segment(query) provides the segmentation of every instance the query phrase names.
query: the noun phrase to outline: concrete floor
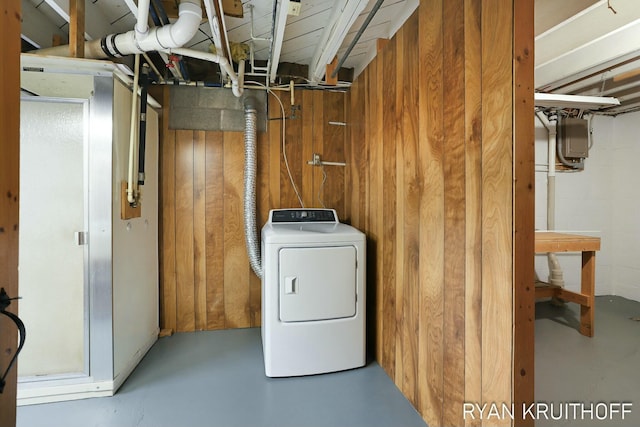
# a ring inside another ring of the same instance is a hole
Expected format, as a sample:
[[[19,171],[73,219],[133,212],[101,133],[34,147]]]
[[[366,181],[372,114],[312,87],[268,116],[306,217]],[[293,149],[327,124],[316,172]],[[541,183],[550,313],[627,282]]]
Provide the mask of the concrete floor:
[[[372,361],[364,368],[338,373],[299,378],[269,379],[264,376],[259,329],[237,330],[179,334],[159,340],[120,390],[114,397],[23,407],[18,408],[18,427],[62,426],[67,427],[155,426],[279,426],[372,426],[426,426],[421,418],[377,364]],[[631,411],[623,421],[618,413],[604,420],[564,416],[559,421],[540,417],[535,426],[640,426],[640,321],[631,319],[640,318],[640,303],[619,297],[596,297],[595,336],[589,339],[578,333],[579,306],[571,303],[559,308],[547,302],[536,303],[536,337],[535,348],[536,370],[536,402],[554,406],[557,417],[559,404],[576,403],[583,405],[631,403]]]
[[[271,426],[283,427],[326,426],[388,426],[426,427],[421,417],[399,391],[377,363],[371,362],[362,368],[336,373],[306,377],[269,379],[265,377],[259,329],[242,329],[238,330],[184,333],[161,339],[157,342],[114,397],[18,407],[17,427],[116,427],[150,426],[155,427],[222,426],[226,427]]]
[[[558,404],[575,402],[586,405],[602,403],[613,406],[602,406],[598,416],[604,418],[607,409],[606,419],[600,420],[586,412],[583,420],[582,413],[574,418],[571,410],[569,419],[564,415],[558,420],[539,418],[536,427],[557,426],[640,426],[640,321],[633,319],[640,318],[640,302],[612,296],[596,297],[595,332],[593,339],[579,334],[579,305],[569,303],[560,308],[545,302],[536,304],[535,397],[537,402],[549,404],[553,403],[556,407],[556,418],[560,415]],[[611,415],[616,403],[631,403],[631,412],[622,420],[620,414]]]

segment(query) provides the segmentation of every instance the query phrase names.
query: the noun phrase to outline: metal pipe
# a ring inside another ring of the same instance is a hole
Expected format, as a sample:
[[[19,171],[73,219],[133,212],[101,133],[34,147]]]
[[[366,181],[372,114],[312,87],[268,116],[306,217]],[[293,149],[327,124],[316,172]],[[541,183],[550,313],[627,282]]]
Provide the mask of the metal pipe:
[[[256,192],[257,144],[256,123],[257,113],[256,100],[252,97],[248,97],[244,99],[245,122],[245,156],[244,179],[244,213],[245,239],[250,265],[255,274],[261,279],[263,275],[258,241],[256,222]]]
[[[149,66],[145,63],[142,68],[141,81],[140,109],[139,126],[138,164],[138,185],[144,185],[145,177],[145,160],[146,138],[146,119],[149,78]]]
[[[346,60],[354,47],[355,46],[382,4],[384,0],[377,0],[377,1],[370,12],[364,22],[347,48],[347,49],[334,70],[331,75],[332,78],[336,76],[339,70]]]

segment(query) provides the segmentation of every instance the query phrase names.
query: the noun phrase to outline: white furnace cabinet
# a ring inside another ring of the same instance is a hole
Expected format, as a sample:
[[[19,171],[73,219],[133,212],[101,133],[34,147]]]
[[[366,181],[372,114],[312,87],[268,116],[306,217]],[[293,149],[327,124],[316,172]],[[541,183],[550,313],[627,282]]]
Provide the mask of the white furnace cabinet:
[[[152,108],[154,100],[147,109],[146,152],[146,180],[142,187],[141,217],[121,220],[121,182],[127,179],[128,171],[131,92],[127,77],[110,62],[50,57],[23,54],[21,62],[21,153],[19,287],[20,295],[19,314],[26,326],[27,339],[19,360],[18,405],[113,395],[158,338],[158,112]]]

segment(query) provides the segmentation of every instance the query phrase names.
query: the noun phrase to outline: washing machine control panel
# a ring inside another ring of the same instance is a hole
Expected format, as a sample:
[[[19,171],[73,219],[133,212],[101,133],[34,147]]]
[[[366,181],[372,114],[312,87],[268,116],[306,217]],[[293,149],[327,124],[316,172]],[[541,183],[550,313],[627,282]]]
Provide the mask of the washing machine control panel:
[[[275,223],[287,223],[318,222],[330,222],[337,223],[338,221],[336,211],[331,209],[282,209],[278,210],[271,210],[270,222]]]

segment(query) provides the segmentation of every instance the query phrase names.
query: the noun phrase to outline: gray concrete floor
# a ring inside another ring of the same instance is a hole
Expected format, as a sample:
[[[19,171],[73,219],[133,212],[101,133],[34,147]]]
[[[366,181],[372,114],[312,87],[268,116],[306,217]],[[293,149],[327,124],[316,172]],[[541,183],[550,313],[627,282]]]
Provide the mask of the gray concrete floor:
[[[600,420],[586,412],[583,420],[582,413],[574,418],[571,410],[569,419],[564,415],[558,420],[539,418],[536,427],[557,426],[640,426],[640,321],[633,320],[640,317],[640,302],[613,296],[596,297],[595,332],[593,339],[579,334],[579,305],[568,303],[563,307],[556,307],[547,302],[536,303],[535,382],[535,398],[537,402],[556,405],[556,418],[560,415],[558,404],[576,402],[581,404],[616,403],[631,403],[631,414],[626,414],[624,421],[619,414],[612,415],[610,409],[605,419]],[[606,408],[602,405],[598,416],[604,417]]]
[[[161,427],[222,426],[228,427],[239,426],[317,427],[326,426],[387,426],[425,427],[424,421],[399,391],[377,363],[371,362],[362,368],[342,372],[306,377],[269,379],[264,374],[259,328],[237,330],[184,333],[161,339],[157,342],[114,397],[18,407],[17,427],[59,426],[64,427],[122,427],[145,426]]]

